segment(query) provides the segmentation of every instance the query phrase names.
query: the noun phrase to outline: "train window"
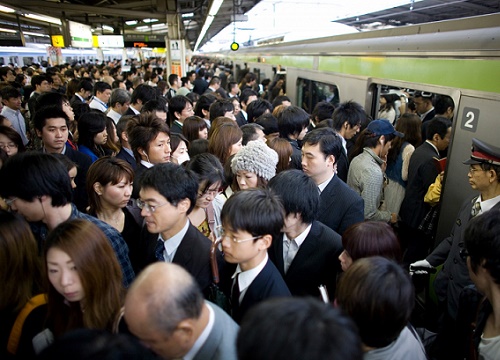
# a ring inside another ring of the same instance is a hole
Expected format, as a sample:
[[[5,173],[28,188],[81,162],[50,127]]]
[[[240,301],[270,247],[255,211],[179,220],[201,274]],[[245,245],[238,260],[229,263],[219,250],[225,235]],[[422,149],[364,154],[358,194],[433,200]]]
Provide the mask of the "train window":
[[[415,113],[421,116],[428,114],[433,115],[440,115],[452,119],[455,106],[453,100],[450,96],[443,94],[433,93],[416,88],[401,88],[377,84],[371,84],[371,91],[378,96],[373,96],[373,103],[371,107],[371,115],[375,118],[382,118],[390,120],[395,125],[398,118],[405,113]],[[414,99],[418,93],[422,99]],[[421,101],[426,99],[430,101]]]
[[[34,61],[33,62],[34,58],[32,57],[23,57],[23,64],[27,66],[28,66],[32,65]]]
[[[318,102],[326,101],[336,106],[339,104],[339,93],[337,85],[299,78],[297,80],[297,102],[306,112],[311,113]]]

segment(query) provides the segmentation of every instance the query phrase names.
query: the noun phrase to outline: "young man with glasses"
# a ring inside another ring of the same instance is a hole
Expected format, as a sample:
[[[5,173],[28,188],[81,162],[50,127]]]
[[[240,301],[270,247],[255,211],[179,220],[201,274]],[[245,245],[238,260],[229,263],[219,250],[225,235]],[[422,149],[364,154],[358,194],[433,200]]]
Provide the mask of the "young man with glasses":
[[[473,189],[479,191],[479,195],[468,199],[464,202],[458,215],[450,236],[442,241],[426,259],[413,263],[410,267],[429,268],[443,264],[443,268],[436,277],[434,284],[441,312],[443,313],[445,328],[442,332],[453,339],[453,331],[458,309],[459,296],[464,287],[472,284],[467,268],[466,261],[459,253],[464,249],[464,231],[471,219],[488,211],[500,202],[500,148],[491,145],[478,139],[473,138],[472,152],[469,160],[463,163],[469,165],[468,180]]]
[[[289,289],[275,265],[270,260],[267,251],[273,240],[278,239],[284,224],[285,211],[278,197],[266,189],[251,189],[237,192],[228,199],[222,208],[221,215],[222,226],[219,230],[219,236],[221,240],[225,261],[234,264],[238,264],[232,277],[231,298],[232,317],[239,324],[246,312],[254,305],[269,298],[291,296]]]
[[[145,221],[141,236],[141,240],[143,252],[138,256],[138,264],[134,264],[137,269],[141,269],[154,262],[161,261],[176,263],[188,271],[196,280],[201,290],[207,296],[209,287],[212,281],[212,276],[209,259],[210,249],[212,242],[193,226],[188,218],[196,203],[198,192],[198,182],[194,173],[181,166],[170,163],[163,163],[146,170],[139,179],[140,192],[137,204]],[[222,255],[217,250],[217,260],[220,274],[224,269]]]

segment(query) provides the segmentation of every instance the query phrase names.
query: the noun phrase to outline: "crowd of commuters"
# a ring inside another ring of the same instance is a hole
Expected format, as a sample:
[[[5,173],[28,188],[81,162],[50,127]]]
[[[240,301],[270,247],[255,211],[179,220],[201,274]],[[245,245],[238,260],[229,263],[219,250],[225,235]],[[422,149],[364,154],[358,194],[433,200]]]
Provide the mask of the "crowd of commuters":
[[[442,175],[433,160],[444,155],[449,144],[454,105],[444,97],[421,92],[381,94],[379,118],[371,120],[361,105],[349,100],[338,104],[320,101],[310,114],[289,100],[284,77],[263,81],[246,69],[234,79],[231,67],[200,63],[182,77],[147,63],[122,73],[119,64],[29,68],[30,79],[24,87],[1,73],[0,93],[3,105],[0,120],[0,276],[5,290],[0,297],[0,358],[65,358],[71,349],[78,349],[79,358],[92,359],[99,353],[123,359],[126,353],[142,358],[185,359],[441,359],[466,357],[468,349],[488,360],[500,355],[499,307],[498,222],[500,195],[500,149],[475,138],[470,159],[469,181],[478,194],[464,203],[450,236],[432,251]],[[434,283],[438,300],[435,341],[424,344],[414,322],[415,290],[410,274],[421,277],[444,263]],[[406,105],[405,97],[410,95],[417,106],[415,111]],[[453,347],[457,339],[472,346]],[[473,301],[484,294],[486,302]],[[3,66],[1,72],[18,70]]]

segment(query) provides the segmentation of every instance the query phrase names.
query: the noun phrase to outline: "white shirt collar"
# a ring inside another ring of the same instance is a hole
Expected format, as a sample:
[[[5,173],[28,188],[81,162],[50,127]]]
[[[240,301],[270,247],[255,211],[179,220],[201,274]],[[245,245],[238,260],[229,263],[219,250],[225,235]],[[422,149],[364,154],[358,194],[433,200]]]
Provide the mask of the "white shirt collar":
[[[132,105],[128,108],[131,108],[135,115],[139,115],[140,113],[140,111],[136,110]]]
[[[335,175],[335,173],[333,173],[327,180],[322,183],[318,185],[319,191],[322,192],[328,185]]]
[[[204,305],[208,308],[209,314],[209,320],[206,326],[200,335],[195,342],[193,346],[186,355],[183,356],[183,360],[192,360],[197,354],[208,338],[213,328],[215,320],[215,316],[214,311],[209,303],[205,301]]]
[[[426,140],[427,143],[432,146],[438,155],[439,155],[439,151],[435,145],[431,142],[428,140]]]
[[[341,138],[342,145],[345,151],[345,154],[347,154],[347,147],[346,145],[347,143],[343,136],[342,137],[339,133],[339,137]]]
[[[481,209],[479,213],[480,214],[484,213],[488,211],[498,203],[500,202],[500,195],[497,196],[491,199],[485,201],[481,201],[481,196],[478,197],[476,201],[480,203]]]
[[[158,238],[164,242],[164,257],[167,262],[172,262],[176,252],[181,242],[188,230],[190,222],[186,218],[186,223],[181,231],[176,234],[168,239],[163,239],[160,233]]]
[[[109,108],[109,109],[106,115],[114,120],[115,124],[117,124],[120,119],[122,115],[113,109],[114,108]]]
[[[155,165],[151,163],[144,160],[141,160],[140,163],[141,164],[147,168],[149,169],[150,168],[154,166]]]
[[[305,240],[311,230],[312,224],[308,224],[310,225],[299,235],[294,239],[299,248]],[[290,240],[284,232],[283,237],[283,241],[290,241]]]
[[[235,272],[232,277],[234,279],[239,273],[238,279],[238,283],[240,291],[240,295],[239,299],[240,304],[248,288],[255,279],[263,269],[267,263],[268,259],[268,254],[266,253],[264,259],[255,267],[251,269],[246,271],[242,271],[239,264],[238,265]]]

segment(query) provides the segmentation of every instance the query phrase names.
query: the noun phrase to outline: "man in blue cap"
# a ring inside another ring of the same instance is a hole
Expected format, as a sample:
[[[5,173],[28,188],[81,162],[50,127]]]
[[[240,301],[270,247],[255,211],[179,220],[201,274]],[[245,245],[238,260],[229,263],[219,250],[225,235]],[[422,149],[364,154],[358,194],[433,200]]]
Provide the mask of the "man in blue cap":
[[[446,328],[443,332],[450,333],[449,329],[453,329],[456,320],[460,294],[464,287],[472,284],[468,271],[465,258],[461,255],[464,248],[464,232],[469,222],[472,218],[488,211],[500,201],[500,149],[480,140],[473,138],[472,152],[470,158],[464,164],[469,165],[468,180],[473,189],[479,191],[479,195],[475,195],[464,202],[458,215],[450,236],[442,241],[426,259],[415,262],[409,267],[428,268],[435,267],[443,264],[443,268],[436,277],[434,285],[438,300],[438,305],[443,317],[443,323]]]
[[[403,134],[395,130],[393,126],[388,120],[382,119],[371,121],[361,136],[363,139],[363,151],[353,159],[350,165],[347,178],[347,184],[364,199],[364,214],[365,220],[385,221],[391,223],[396,223],[398,219],[396,214],[389,211],[380,209],[383,192],[384,182],[384,172],[387,158],[387,154],[391,146],[392,140],[397,137],[403,137]]]

